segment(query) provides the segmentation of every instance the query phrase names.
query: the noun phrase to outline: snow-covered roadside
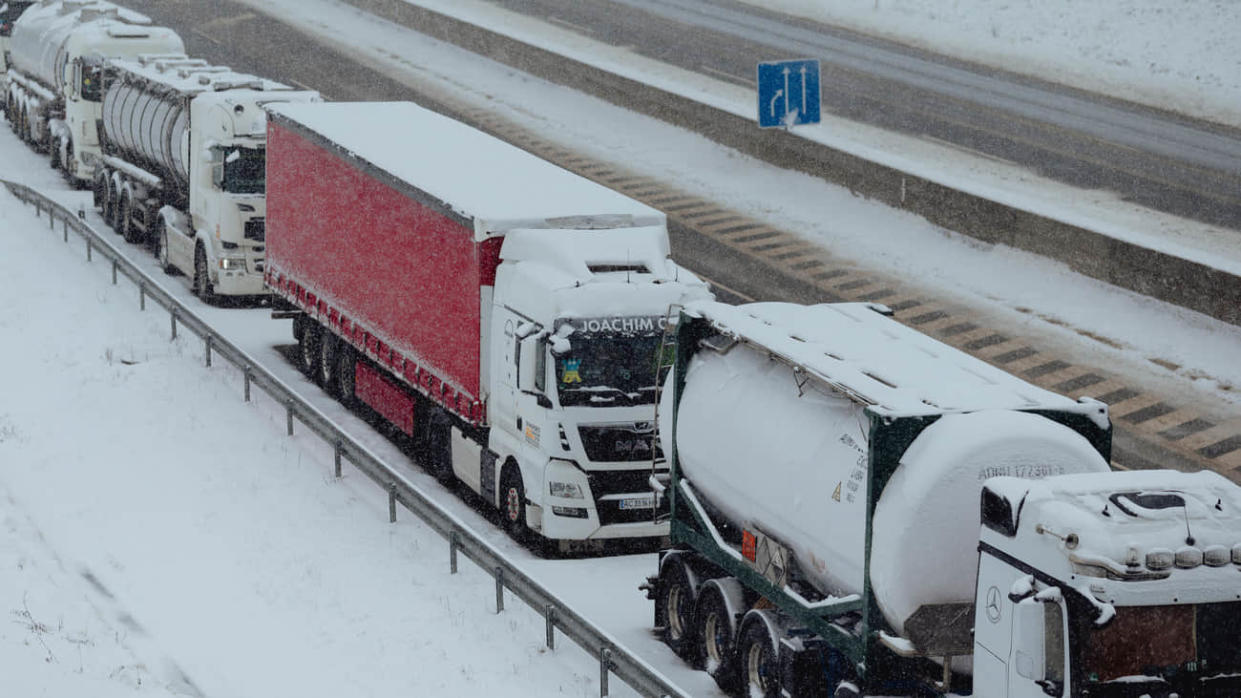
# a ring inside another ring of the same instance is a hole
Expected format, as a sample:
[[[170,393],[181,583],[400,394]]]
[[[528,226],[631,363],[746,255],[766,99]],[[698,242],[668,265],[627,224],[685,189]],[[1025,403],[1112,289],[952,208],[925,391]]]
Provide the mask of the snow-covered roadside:
[[[330,451],[311,436],[285,437],[282,410],[260,398],[250,405],[240,402],[239,379],[229,368],[204,369],[196,339],[168,342],[166,315],[154,309],[139,313],[130,285],[111,286],[100,266],[88,267],[77,246],[66,247],[24,206],[0,192],[0,387],[0,605],[8,622],[0,623],[0,670],[6,695],[463,695],[599,695],[595,660],[565,641],[553,654],[543,650],[543,618],[512,598],[505,614],[494,615],[492,579],[466,562],[455,578],[447,570],[447,545],[409,516],[388,525],[385,495],[361,476],[332,479]]]
[[[1012,331],[1050,338],[1138,378],[1147,376],[1170,394],[1207,390],[1216,398],[1235,402],[1239,397],[1219,386],[1241,386],[1241,365],[1233,359],[1241,342],[1240,328],[1086,278],[1045,259],[1002,246],[985,245],[930,225],[922,218],[853,196],[848,190],[802,174],[781,170],[688,132],[546,82],[376,18],[335,0],[242,0],[257,10],[274,14],[331,45],[350,52],[395,79],[442,96],[496,112],[565,147],[675,185],[689,193],[725,203],[746,214],[814,240],[839,257],[888,272],[993,314]],[[1174,373],[1152,368],[1151,357],[1181,366]],[[456,11],[489,7],[471,0],[454,0]],[[1082,339],[1078,330],[1107,338],[1115,347]],[[408,0],[448,11],[446,0]],[[619,64],[627,59],[618,49],[601,59]],[[663,80],[684,78],[666,70]],[[565,37],[548,31],[548,42]]]
[[[946,55],[1234,126],[1241,124],[1241,3],[1216,0],[1145,1],[1125,0],[1029,0],[999,3],[982,0],[854,0],[739,0],[768,10],[794,15],[882,37]]]

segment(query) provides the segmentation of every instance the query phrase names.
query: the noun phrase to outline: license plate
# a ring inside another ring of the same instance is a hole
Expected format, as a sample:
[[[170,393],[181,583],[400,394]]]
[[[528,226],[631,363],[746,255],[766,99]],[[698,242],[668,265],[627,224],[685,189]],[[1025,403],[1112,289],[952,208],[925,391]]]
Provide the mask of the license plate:
[[[654,509],[654,495],[648,495],[641,497],[632,497],[619,500],[619,509],[625,510],[634,509]]]

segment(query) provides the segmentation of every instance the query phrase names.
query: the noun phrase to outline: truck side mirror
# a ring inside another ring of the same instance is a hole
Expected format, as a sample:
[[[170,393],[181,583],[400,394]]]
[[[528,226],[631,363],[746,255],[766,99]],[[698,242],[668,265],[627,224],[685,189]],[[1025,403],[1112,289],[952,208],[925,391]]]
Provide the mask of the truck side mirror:
[[[546,382],[545,376],[547,367],[542,336],[535,335],[526,337],[519,342],[518,379],[518,388],[520,392],[535,395],[540,406],[547,408],[552,407],[549,399],[545,396]]]
[[[1065,673],[1064,611],[1059,600],[1043,599],[1034,596],[1014,605],[1013,648],[1013,665],[1018,675],[1039,685],[1045,694],[1051,696],[1061,696],[1063,692]]]

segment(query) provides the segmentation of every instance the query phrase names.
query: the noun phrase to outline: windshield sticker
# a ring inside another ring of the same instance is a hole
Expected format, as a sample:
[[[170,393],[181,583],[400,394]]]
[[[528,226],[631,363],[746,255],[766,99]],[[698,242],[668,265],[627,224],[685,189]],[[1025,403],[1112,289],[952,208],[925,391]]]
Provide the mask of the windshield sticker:
[[[582,383],[582,379],[580,375],[580,367],[582,360],[581,358],[568,358],[563,360],[562,364],[563,368],[562,377],[562,384]]]

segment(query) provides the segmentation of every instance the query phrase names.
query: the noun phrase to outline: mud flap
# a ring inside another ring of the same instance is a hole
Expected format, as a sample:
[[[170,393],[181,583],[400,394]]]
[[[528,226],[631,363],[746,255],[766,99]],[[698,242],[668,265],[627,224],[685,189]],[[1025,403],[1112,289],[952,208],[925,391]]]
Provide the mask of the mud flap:
[[[500,506],[497,496],[497,481],[496,462],[498,458],[498,454],[486,448],[482,448],[480,455],[480,493],[484,500],[490,502],[496,507]]]

